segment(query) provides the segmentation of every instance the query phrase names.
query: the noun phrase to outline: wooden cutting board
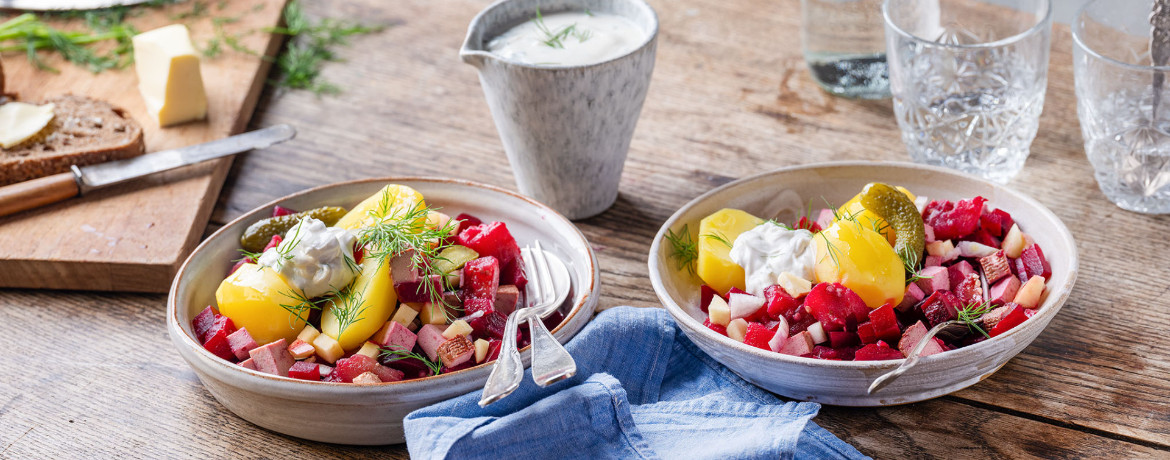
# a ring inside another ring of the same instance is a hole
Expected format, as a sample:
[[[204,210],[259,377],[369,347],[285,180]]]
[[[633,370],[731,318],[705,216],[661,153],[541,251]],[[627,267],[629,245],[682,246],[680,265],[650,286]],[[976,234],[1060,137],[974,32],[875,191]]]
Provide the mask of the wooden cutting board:
[[[175,271],[200,239],[232,160],[225,159],[192,166],[103,190],[84,197],[0,219],[0,287],[43,288],[81,290],[167,292]],[[128,110],[144,129],[147,152],[197,144],[242,132],[246,128],[267,77],[270,60],[227,49],[217,57],[202,59],[202,74],[209,102],[209,118],[205,121],[161,129],[148,115],[138,89],[133,67],[96,74],[44,52],[42,58],[61,73],[37,70],[22,53],[3,55],[8,91],[17,92],[21,100],[34,101],[68,92],[105,100]],[[218,2],[195,0],[162,7],[141,7],[127,20],[141,32],[177,22],[187,24],[198,49],[217,36],[215,22],[220,22],[224,35],[238,37],[242,46],[274,56],[281,43],[281,37],[260,30],[278,25],[286,0],[237,0]],[[66,22],[56,24],[63,28],[70,25]],[[234,18],[226,21],[212,18]]]

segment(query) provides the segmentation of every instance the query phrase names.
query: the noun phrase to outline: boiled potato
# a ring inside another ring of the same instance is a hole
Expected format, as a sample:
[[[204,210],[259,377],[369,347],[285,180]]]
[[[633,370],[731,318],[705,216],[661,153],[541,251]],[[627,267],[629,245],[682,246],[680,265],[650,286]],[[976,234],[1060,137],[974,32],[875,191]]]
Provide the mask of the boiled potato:
[[[375,333],[388,321],[396,306],[397,296],[390,274],[389,261],[378,257],[367,257],[362,261],[360,273],[350,287],[350,293],[325,304],[321,319],[322,333],[336,339],[347,352],[360,348],[365,341]],[[338,316],[339,312],[354,319],[342,331]]]
[[[423,196],[412,188],[404,185],[390,184],[360,203],[341,218],[334,226],[352,230],[357,230],[375,225],[389,217],[397,215],[403,215],[415,208],[425,206]],[[426,218],[425,214],[422,218]]]
[[[700,220],[699,236],[697,241],[698,249],[697,274],[703,282],[721,293],[727,293],[732,287],[745,288],[745,273],[742,267],[733,262],[729,256],[730,246],[740,234],[761,224],[763,220],[748,213],[737,209],[722,209]]]
[[[310,311],[300,298],[304,296],[272,268],[251,263],[243,265],[221,283],[216,292],[216,300],[221,314],[229,317],[237,328],[245,328],[259,346],[284,338],[290,343],[295,340],[299,332],[305,327]]]
[[[898,305],[904,296],[905,273],[902,261],[886,239],[870,227],[851,221],[843,221],[835,223],[814,237],[817,244],[817,260],[815,268],[817,282],[838,282],[856,292],[870,308],[877,308],[888,302]]]

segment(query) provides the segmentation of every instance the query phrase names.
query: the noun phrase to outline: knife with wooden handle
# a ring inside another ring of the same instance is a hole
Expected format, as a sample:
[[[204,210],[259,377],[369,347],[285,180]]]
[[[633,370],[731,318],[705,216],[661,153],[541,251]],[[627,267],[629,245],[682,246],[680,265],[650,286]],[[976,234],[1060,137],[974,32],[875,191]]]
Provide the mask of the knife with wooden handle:
[[[235,154],[249,150],[268,147],[294,138],[297,132],[291,125],[281,124],[201,144],[150,153],[128,159],[87,166],[73,166],[72,171],[0,187],[0,217],[61,201],[109,186],[144,176]]]

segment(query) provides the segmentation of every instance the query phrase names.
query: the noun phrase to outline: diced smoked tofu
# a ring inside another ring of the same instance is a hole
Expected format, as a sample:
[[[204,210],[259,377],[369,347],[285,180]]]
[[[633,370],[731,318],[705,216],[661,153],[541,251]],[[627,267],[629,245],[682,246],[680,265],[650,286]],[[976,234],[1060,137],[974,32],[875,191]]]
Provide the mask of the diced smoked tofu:
[[[368,341],[363,344],[363,346],[355,353],[360,354],[367,356],[371,358],[377,359],[380,353],[380,349],[379,345]]]
[[[1020,280],[1013,276],[1008,276],[991,287],[990,292],[990,297],[992,305],[997,306],[1001,306],[1013,301],[1017,293],[1021,286]]]
[[[396,349],[408,351],[413,349],[418,337],[401,323],[390,321],[374,336],[373,341],[383,347],[391,349]]]
[[[307,359],[315,355],[316,351],[313,345],[298,338],[288,347],[289,352],[295,359],[300,360]]]
[[[418,311],[408,306],[400,306],[389,321],[395,322],[407,327],[418,317]]]
[[[422,349],[429,359],[433,361],[438,359],[438,349],[441,344],[448,340],[442,335],[443,329],[439,326],[431,324],[425,324],[419,330],[417,336],[417,344]]]
[[[519,298],[519,289],[514,285],[503,285],[498,287],[494,301],[494,307],[495,311],[500,312],[505,315],[509,315],[516,309]]]
[[[378,375],[373,372],[366,372],[361,374],[356,377],[354,377],[352,383],[359,384],[369,384],[382,383],[381,379]]]
[[[456,320],[449,325],[443,332],[443,336],[451,340],[457,336],[466,336],[471,334],[473,330],[469,324],[463,320]]]
[[[925,298],[925,295],[921,288],[915,283],[909,283],[907,286],[901,303],[895,308],[898,310],[904,312],[914,307]]]
[[[310,325],[306,325],[304,329],[298,334],[297,339],[303,341],[307,343],[312,343],[317,337],[320,333],[314,326]]]
[[[913,349],[923,338],[927,334],[928,330],[922,322],[918,321],[913,325],[907,328],[903,334],[899,342],[899,350],[905,356],[909,356]],[[938,343],[937,339],[932,338],[932,343],[928,344],[919,355],[922,356],[927,356],[943,352],[942,346]]]
[[[259,346],[245,329],[247,328],[241,328],[227,336],[228,343],[233,354],[240,360],[245,360],[249,358],[249,351]]]
[[[317,355],[329,363],[333,363],[340,359],[344,353],[339,343],[331,337],[325,334],[320,334],[311,342],[315,350]]]
[[[257,370],[257,369],[254,362],[250,358],[244,360],[239,363],[240,366],[253,370]]]
[[[475,352],[475,359],[477,364],[485,361],[490,346],[489,342],[483,339],[478,339],[474,342]]]
[[[402,380],[405,374],[403,371],[379,365],[375,365],[370,372],[372,372],[379,377],[381,382],[393,382]]]
[[[258,371],[283,376],[288,376],[288,372],[295,361],[288,350],[288,342],[283,338],[260,347],[252,349],[249,353],[252,361],[254,362]]]
[[[446,341],[439,345],[437,349],[437,355],[444,365],[449,368],[457,366],[466,362],[472,358],[475,351],[471,342],[466,336],[460,335]]]
[[[807,354],[811,354],[814,346],[815,345],[810,333],[806,331],[801,332],[788,338],[779,350],[780,353],[796,356],[801,356]]]
[[[928,296],[939,290],[950,290],[950,280],[947,268],[939,266],[922,268],[918,273],[919,278],[916,283],[926,296]]]

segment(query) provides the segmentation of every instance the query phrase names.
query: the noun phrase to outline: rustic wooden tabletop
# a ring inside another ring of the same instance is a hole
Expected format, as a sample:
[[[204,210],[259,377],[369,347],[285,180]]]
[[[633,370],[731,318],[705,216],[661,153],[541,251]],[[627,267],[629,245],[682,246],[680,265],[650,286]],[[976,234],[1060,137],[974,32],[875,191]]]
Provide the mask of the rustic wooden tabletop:
[[[1078,241],[1082,270],[1072,297],[1045,332],[1028,348],[990,378],[967,389],[927,402],[881,409],[823,408],[815,421],[868,455],[881,458],[1170,457],[1170,350],[1165,331],[1170,322],[1167,230],[1170,218],[1133,214],[1112,206],[1098,190],[1083,151],[1075,110],[1069,30],[1058,24],[1054,34],[1049,87],[1040,132],[1023,173],[1010,186],[1036,198],[1063,219]],[[853,159],[907,160],[888,101],[861,102],[829,97],[812,83],[800,54],[798,0],[650,0],[661,20],[657,67],[625,169],[619,200],[610,211],[577,224],[593,244],[602,266],[603,308],[621,305],[658,307],[647,277],[646,256],[653,234],[673,211],[696,195],[738,177],[790,165]],[[0,458],[236,457],[305,458],[406,457],[405,446],[361,448],[314,443],[268,432],[221,408],[173,349],[164,327],[164,295],[3,290],[0,301]],[[358,178],[412,175],[456,177],[516,188],[473,69],[456,56],[469,20],[488,0],[317,1],[305,3],[311,14],[350,17],[391,26],[382,33],[356,38],[324,76],[344,89],[338,96],[317,97],[307,93],[265,94],[253,119],[255,127],[290,122],[301,131],[296,141],[243,156],[235,162],[207,231],[271,199],[317,185]]]

